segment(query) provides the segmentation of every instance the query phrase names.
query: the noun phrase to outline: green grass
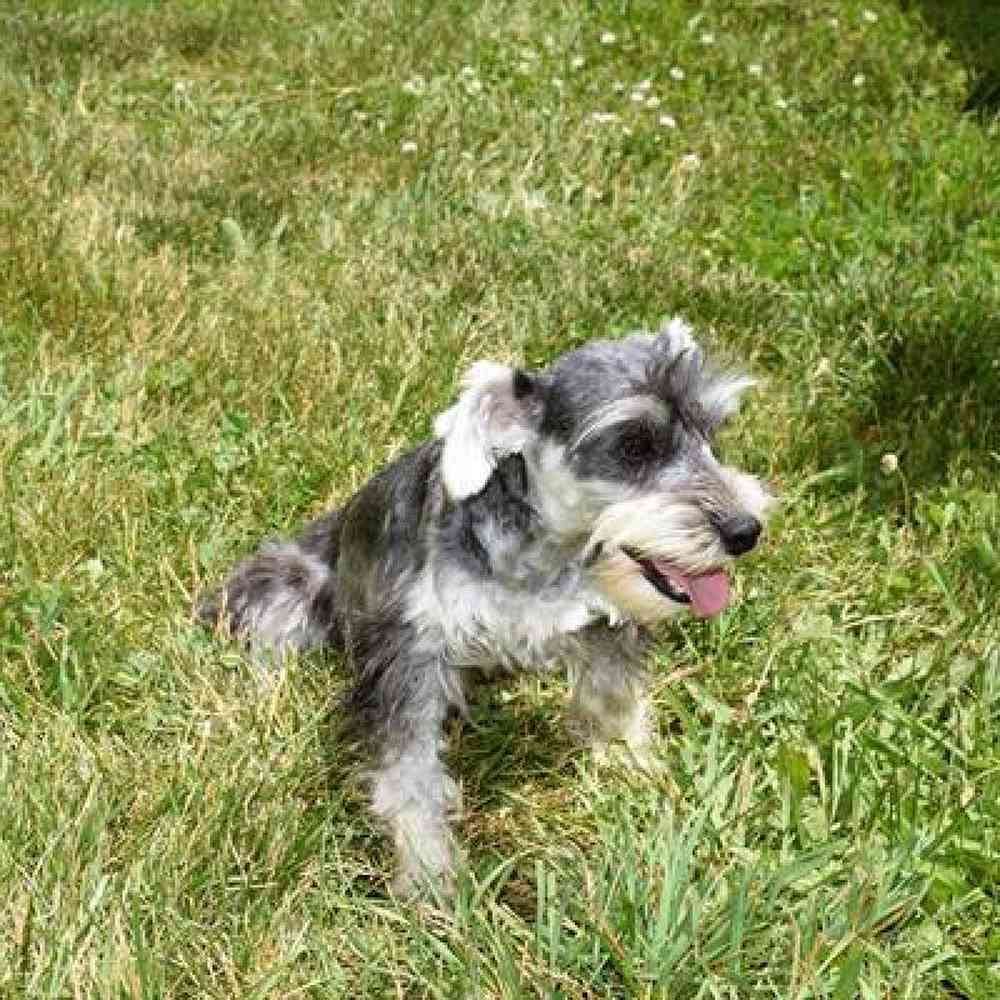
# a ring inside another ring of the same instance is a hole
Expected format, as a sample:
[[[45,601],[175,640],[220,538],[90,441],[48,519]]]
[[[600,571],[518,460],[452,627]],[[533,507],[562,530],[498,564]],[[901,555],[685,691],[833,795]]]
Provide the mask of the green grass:
[[[965,998],[1000,997],[1000,500],[1000,125],[958,112],[983,68],[960,60],[1000,30],[996,6],[963,4],[963,29],[950,37],[943,4],[676,2],[588,3],[68,2],[33,0],[0,11],[0,856],[0,995],[15,997],[130,997]],[[344,675],[339,662],[311,656],[266,688],[238,653],[190,624],[191,596],[266,534],[290,530],[348,495],[390,456],[426,434],[469,360],[486,356],[541,365],[569,346],[681,313],[766,382],[724,444],[727,456],[775,482],[785,500],[765,550],[738,572],[739,604],[719,621],[666,629],[655,660],[664,775],[650,780],[592,766],[563,732],[561,679],[488,690],[451,752],[469,806],[460,833],[469,865],[454,907],[400,907],[385,895],[389,850],[366,815],[352,752],[332,738]]]

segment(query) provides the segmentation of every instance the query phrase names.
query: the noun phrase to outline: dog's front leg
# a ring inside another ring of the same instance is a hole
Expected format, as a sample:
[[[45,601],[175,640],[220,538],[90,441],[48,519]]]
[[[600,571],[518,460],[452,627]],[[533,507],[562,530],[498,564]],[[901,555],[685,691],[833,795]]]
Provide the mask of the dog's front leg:
[[[597,640],[582,644],[580,657],[571,665],[573,690],[571,710],[576,727],[590,747],[595,759],[600,763],[608,758],[611,744],[617,742],[624,743],[632,762],[644,771],[653,772],[658,768],[655,755],[655,720],[648,692],[649,678],[642,664],[641,654],[644,646],[637,634],[622,633],[617,646],[604,635],[592,636]]]

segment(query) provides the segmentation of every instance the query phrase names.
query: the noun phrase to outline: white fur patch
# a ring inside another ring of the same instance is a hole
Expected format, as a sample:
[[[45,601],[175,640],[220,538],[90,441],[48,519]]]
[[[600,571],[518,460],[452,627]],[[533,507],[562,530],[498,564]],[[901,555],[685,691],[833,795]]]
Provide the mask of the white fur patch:
[[[721,422],[738,413],[741,395],[756,384],[755,380],[739,372],[713,374],[705,383],[698,394],[698,400],[702,407]],[[694,359],[701,359],[702,352],[694,337],[694,330],[681,318],[672,318],[661,330],[656,338],[673,358],[687,353]]]
[[[530,436],[530,428],[526,413],[513,393],[513,369],[495,362],[479,361],[472,365],[463,381],[465,389],[455,404],[438,416],[435,422],[435,433],[444,440],[441,466],[443,483],[449,496],[457,501],[476,494],[484,488],[498,461],[507,455],[522,451]]]
[[[553,586],[551,592],[530,593],[517,591],[501,583],[471,577],[459,569],[424,572],[409,591],[406,602],[406,617],[422,627],[433,626],[439,629],[453,661],[462,665],[482,667],[506,666],[527,669],[545,669],[558,651],[562,637],[578,631],[602,616],[607,616],[610,609],[581,579],[576,586]]]

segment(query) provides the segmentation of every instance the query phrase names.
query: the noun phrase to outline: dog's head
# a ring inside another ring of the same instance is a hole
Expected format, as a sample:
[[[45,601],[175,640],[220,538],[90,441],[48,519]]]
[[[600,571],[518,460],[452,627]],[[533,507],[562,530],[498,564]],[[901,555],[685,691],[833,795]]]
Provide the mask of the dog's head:
[[[728,563],[756,547],[771,496],[757,478],[719,463],[711,449],[715,433],[738,409],[741,394],[753,382],[743,375],[711,369],[685,323],[674,319],[655,335],[637,334],[619,341],[597,341],[564,355],[544,371],[530,373],[480,361],[469,370],[458,402],[439,417],[434,428],[443,440],[442,473],[446,490],[456,503],[483,490],[499,460],[515,452],[524,458],[535,506],[547,528],[571,545],[579,545],[590,578],[601,594],[627,617],[651,622],[688,608],[702,617],[717,614],[729,603]]]

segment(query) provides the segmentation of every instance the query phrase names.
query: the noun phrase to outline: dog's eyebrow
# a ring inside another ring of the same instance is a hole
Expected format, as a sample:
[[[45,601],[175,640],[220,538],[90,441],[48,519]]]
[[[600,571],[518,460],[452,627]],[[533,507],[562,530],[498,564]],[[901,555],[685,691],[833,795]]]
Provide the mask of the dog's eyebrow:
[[[755,383],[753,379],[737,371],[720,371],[707,364],[700,352],[684,350],[677,355],[654,366],[649,374],[654,387],[654,393],[670,400],[671,409],[681,423],[690,430],[703,434],[710,434],[737,410],[741,394]]]
[[[588,439],[608,427],[640,418],[651,419],[660,423],[668,423],[670,415],[668,409],[662,401],[651,395],[642,394],[611,401],[598,408],[586,423],[569,448],[570,452],[576,450]]]
[[[713,425],[717,426],[737,412],[742,394],[756,384],[754,378],[739,372],[729,372],[715,375],[699,392],[698,400],[701,407],[707,414]]]

